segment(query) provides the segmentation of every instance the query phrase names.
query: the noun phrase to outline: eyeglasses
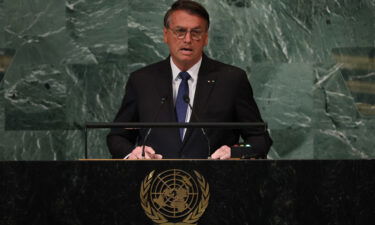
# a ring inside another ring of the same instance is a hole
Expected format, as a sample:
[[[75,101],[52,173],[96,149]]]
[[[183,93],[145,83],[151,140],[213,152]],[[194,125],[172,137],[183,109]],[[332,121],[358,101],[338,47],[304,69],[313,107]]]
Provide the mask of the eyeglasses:
[[[184,39],[186,36],[187,32],[189,32],[192,39],[197,41],[201,39],[203,35],[204,31],[197,29],[193,29],[189,31],[187,29],[183,28],[174,28],[176,29],[167,28],[170,29],[172,31],[175,36],[179,39]]]

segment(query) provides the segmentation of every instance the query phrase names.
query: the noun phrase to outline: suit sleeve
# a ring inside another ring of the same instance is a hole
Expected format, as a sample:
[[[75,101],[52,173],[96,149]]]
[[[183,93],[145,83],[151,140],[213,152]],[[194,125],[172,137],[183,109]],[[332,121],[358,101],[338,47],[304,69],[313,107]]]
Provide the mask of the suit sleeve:
[[[263,122],[257,105],[254,99],[252,89],[246,74],[243,70],[240,76],[239,88],[237,90],[236,105],[235,103],[237,120],[239,122]],[[272,144],[272,140],[269,135],[267,130],[263,127],[257,127],[249,129],[241,129],[241,136],[245,142],[252,146],[252,151],[259,153],[265,158]]]
[[[112,156],[112,158],[123,158],[130,153],[135,146],[138,135],[138,130],[133,129],[117,128],[113,128],[107,136],[107,145]],[[136,93],[133,82],[132,74],[128,80],[126,87],[125,95],[122,101],[122,104],[115,118],[114,122],[138,122],[137,98]]]

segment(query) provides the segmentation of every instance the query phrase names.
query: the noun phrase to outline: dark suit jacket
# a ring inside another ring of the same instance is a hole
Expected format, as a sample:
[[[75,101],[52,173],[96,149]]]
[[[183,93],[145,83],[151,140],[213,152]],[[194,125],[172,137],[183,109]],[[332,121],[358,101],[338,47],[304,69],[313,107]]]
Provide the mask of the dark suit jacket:
[[[251,87],[245,72],[238,68],[211,59],[204,55],[199,72],[193,107],[196,117],[202,122],[262,122],[261,116],[254,100]],[[176,122],[172,91],[172,74],[169,56],[166,60],[150,65],[132,73],[127,83],[125,95],[120,109],[116,116],[114,122]],[[153,128],[145,145],[152,147],[158,154],[162,154],[164,158],[207,158],[208,154],[207,140],[203,135],[201,129],[187,129],[183,143],[179,137],[179,132],[177,128]],[[240,134],[246,143],[250,143],[253,149],[266,155],[271,145],[272,141],[267,132],[260,132],[265,129],[256,130],[244,129],[239,130],[219,129],[207,129],[207,134],[211,143],[212,154],[215,150],[223,145],[231,146],[238,143]],[[113,158],[122,158],[129,154],[136,144],[141,144],[146,130],[112,129],[107,138],[107,144]],[[190,121],[197,121],[192,113]],[[166,102],[161,105],[161,98],[166,98]],[[254,135],[255,131],[259,133]]]

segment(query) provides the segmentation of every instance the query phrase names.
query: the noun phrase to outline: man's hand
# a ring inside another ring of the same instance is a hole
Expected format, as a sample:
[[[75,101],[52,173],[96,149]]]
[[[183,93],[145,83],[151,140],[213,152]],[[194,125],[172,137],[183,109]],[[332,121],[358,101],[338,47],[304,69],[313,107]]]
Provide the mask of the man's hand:
[[[162,159],[162,155],[158,154],[156,154],[152,147],[147,146],[146,145],[144,149],[145,155],[144,159]],[[139,146],[132,150],[132,151],[129,155],[128,159],[143,159],[142,156],[142,150],[143,146]]]
[[[231,148],[229,146],[225,145],[222,146],[214,152],[211,156],[212,159],[218,159],[222,160],[225,159],[229,159],[231,156]]]

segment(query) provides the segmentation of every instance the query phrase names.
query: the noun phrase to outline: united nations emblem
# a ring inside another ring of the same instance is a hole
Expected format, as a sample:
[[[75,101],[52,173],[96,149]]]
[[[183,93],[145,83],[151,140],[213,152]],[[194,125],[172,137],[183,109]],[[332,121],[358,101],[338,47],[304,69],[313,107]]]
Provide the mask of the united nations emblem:
[[[141,205],[147,215],[154,223],[167,225],[174,224],[195,224],[203,214],[208,205],[209,199],[209,185],[201,174],[194,170],[193,176],[183,170],[175,169],[171,169],[155,174],[155,170],[149,173],[143,181],[141,185],[140,192]]]

